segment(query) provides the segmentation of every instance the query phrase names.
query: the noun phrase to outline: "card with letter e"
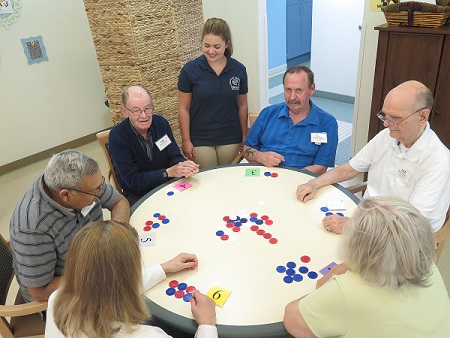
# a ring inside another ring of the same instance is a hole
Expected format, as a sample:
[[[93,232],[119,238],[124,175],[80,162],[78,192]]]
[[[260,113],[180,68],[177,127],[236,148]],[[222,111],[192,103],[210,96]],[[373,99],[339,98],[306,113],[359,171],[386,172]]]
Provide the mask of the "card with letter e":
[[[222,307],[228,298],[232,291],[232,290],[219,286],[213,286],[206,294],[207,296],[214,300],[214,301],[218,306]]]

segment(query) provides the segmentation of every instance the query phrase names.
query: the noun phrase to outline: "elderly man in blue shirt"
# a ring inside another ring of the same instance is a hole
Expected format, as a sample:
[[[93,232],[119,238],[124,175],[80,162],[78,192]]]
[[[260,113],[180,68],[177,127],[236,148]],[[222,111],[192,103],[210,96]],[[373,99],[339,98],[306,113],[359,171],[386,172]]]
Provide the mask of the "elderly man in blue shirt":
[[[302,168],[318,175],[323,174],[330,167],[334,167],[335,158],[338,139],[338,128],[336,119],[331,115],[315,105],[310,99],[315,90],[314,73],[306,66],[292,66],[284,73],[283,82],[285,102],[269,106],[262,110],[251,129],[245,142],[243,150],[244,157],[251,163],[257,162],[269,167],[281,165]]]

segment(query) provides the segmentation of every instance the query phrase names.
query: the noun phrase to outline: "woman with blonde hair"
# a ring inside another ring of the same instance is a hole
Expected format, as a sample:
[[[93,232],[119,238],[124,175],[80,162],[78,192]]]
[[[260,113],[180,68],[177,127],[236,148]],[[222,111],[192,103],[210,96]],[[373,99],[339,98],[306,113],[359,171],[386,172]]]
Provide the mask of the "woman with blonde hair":
[[[89,224],[82,228],[73,239],[68,252],[66,263],[60,286],[49,298],[45,336],[50,338],[69,337],[95,338],[116,337],[170,337],[158,327],[142,325],[150,317],[143,298],[143,292],[166,278],[166,273],[195,268],[198,262],[195,255],[182,253],[164,264],[142,268],[141,253],[136,230],[128,224],[111,221],[97,221]],[[191,305],[193,314],[199,325],[196,336],[217,338],[217,331],[215,324],[215,302],[196,290],[192,298]]]
[[[431,225],[416,208],[399,199],[387,197],[373,197],[361,201],[351,220],[345,228],[341,251],[346,268],[344,273],[334,275],[330,278],[326,275],[328,281],[324,284],[318,283],[319,288],[310,294],[288,304],[285,312],[284,321],[287,331],[295,337],[434,337],[438,338],[450,336],[450,301],[442,278],[434,262],[435,256],[435,247]]]
[[[248,111],[248,104],[247,100],[248,84],[247,74],[245,66],[232,57],[233,51],[230,28],[225,20],[218,18],[210,18],[204,23],[201,42],[203,55],[185,64],[181,70],[178,80],[178,106],[180,130],[182,135],[182,150],[187,158],[199,164],[201,169],[230,163],[238,153],[247,135]]]

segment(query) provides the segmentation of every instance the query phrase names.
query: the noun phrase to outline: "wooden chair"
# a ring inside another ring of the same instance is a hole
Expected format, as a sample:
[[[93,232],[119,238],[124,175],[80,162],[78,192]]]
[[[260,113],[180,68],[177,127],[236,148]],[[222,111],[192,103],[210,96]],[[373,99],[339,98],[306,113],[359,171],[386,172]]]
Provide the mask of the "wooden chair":
[[[250,112],[249,115],[249,129],[251,128],[259,114],[260,113],[254,112]],[[241,162],[244,158],[244,157],[241,150],[233,160],[231,164],[237,164]]]
[[[450,232],[450,207],[447,212],[446,217],[444,224],[435,234],[435,241],[437,249],[436,252],[436,263],[438,262],[441,254],[445,245],[446,240]],[[354,194],[360,192],[364,192],[367,187],[367,181],[348,187],[347,190]]]
[[[100,144],[106,159],[109,167],[108,170],[108,178],[109,182],[112,182],[115,187],[118,191],[122,193],[122,189],[117,179],[117,177],[114,165],[111,158],[108,146],[108,141],[110,130],[105,130],[107,131],[103,131],[96,134],[97,139]]]
[[[29,338],[44,338],[45,326],[45,322],[41,318],[40,312],[47,310],[47,302],[39,302],[37,301],[25,303],[19,290],[14,305],[5,305],[6,300],[14,274],[12,266],[12,255],[10,249],[10,243],[0,235],[0,324],[0,336],[4,338],[14,338],[18,337]],[[8,323],[6,317],[12,317]]]

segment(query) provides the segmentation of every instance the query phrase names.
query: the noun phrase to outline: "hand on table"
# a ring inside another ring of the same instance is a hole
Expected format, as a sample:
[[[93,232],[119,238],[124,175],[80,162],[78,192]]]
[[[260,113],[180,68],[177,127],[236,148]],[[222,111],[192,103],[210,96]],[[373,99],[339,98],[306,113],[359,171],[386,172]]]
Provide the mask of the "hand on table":
[[[194,160],[195,156],[195,150],[193,145],[192,142],[188,141],[184,141],[186,142],[182,142],[182,149],[185,156],[190,160]]]
[[[181,253],[172,259],[162,264],[161,265],[165,273],[177,272],[181,270],[186,269],[190,270],[195,269],[198,265],[198,261],[197,257],[193,254],[183,253]]]
[[[303,202],[306,202],[313,199],[317,190],[317,188],[313,182],[312,181],[314,180],[310,180],[310,181],[304,184],[302,184],[298,186],[296,191],[296,195],[299,200]]]
[[[200,325],[211,325],[215,326],[216,324],[215,302],[210,298],[204,294],[203,294],[197,290],[195,290],[190,300],[191,306],[191,310],[195,320]]]
[[[259,152],[258,157],[258,162],[262,164],[267,167],[271,167],[280,165],[281,163],[285,161],[285,160],[284,156],[275,152],[270,151],[268,152]]]
[[[344,227],[345,223],[350,221],[349,217],[340,216],[336,214],[332,214],[334,215],[327,216],[323,218],[322,223],[322,224],[326,231],[331,232],[338,234],[342,234],[343,232]]]
[[[168,177],[172,178],[173,177],[189,177],[194,175],[198,173],[199,171],[199,165],[189,160],[185,160],[187,161],[181,162],[167,169]]]
[[[320,287],[328,281],[332,276],[337,275],[343,274],[350,269],[345,263],[341,263],[341,264],[333,266],[329,272],[317,281],[316,285],[316,289],[320,288]]]

